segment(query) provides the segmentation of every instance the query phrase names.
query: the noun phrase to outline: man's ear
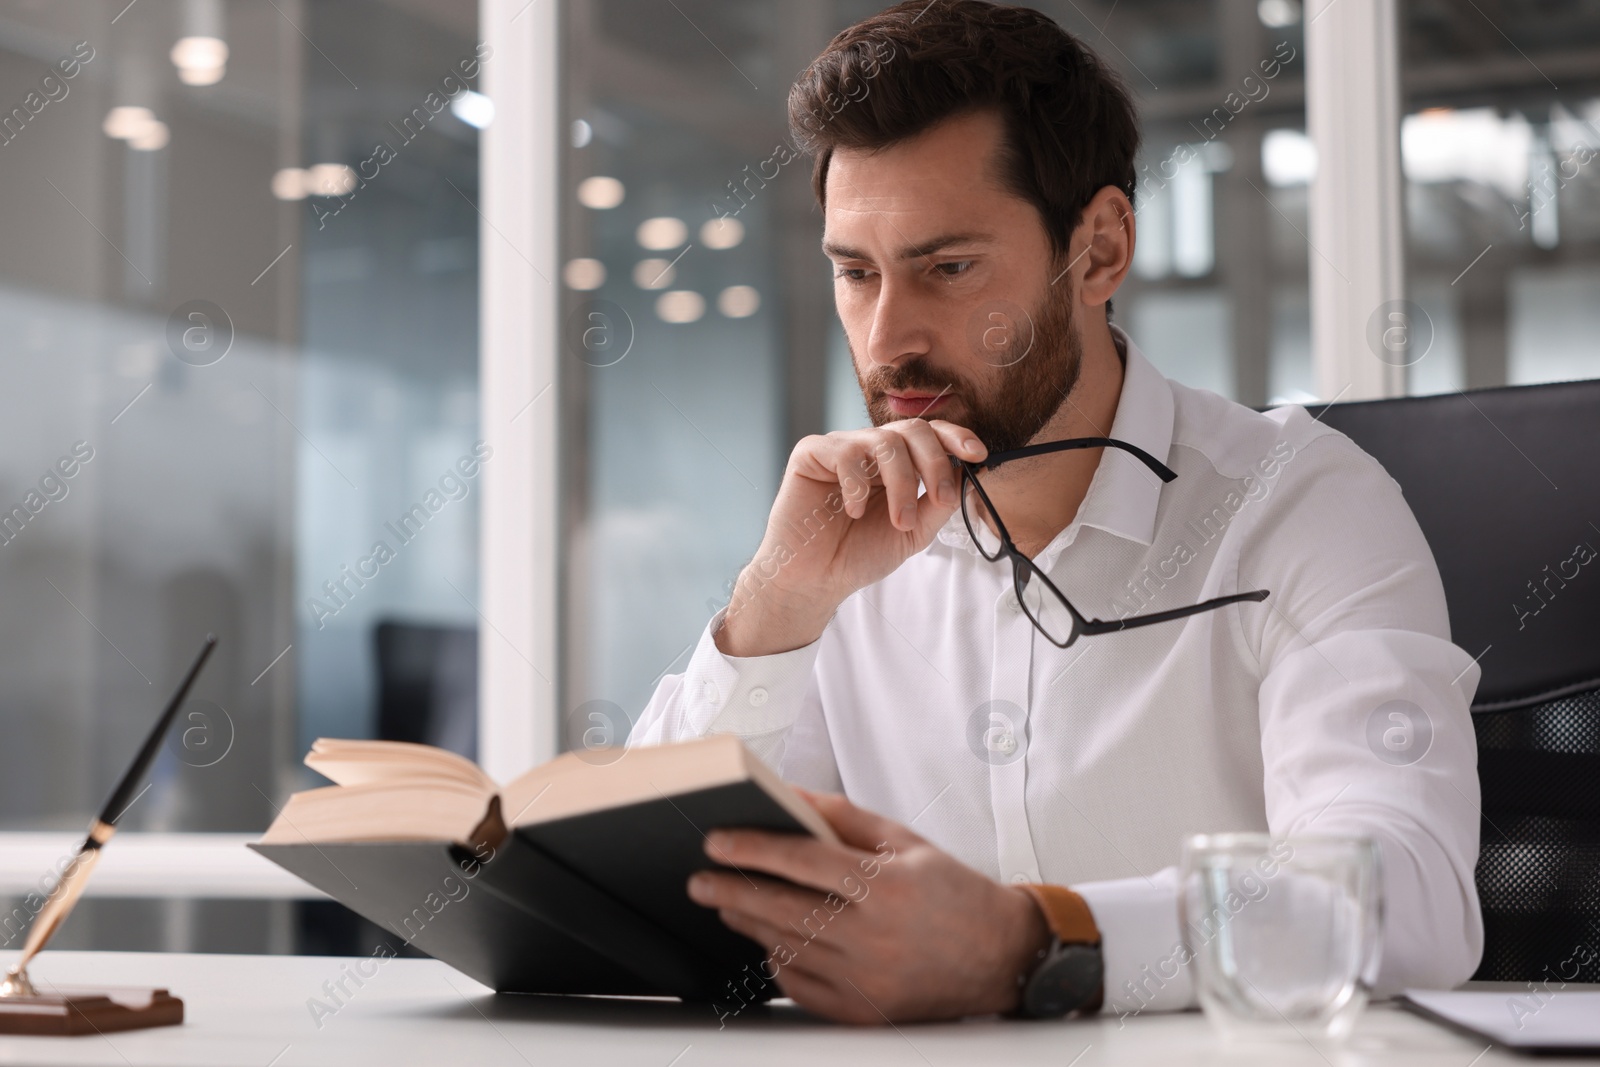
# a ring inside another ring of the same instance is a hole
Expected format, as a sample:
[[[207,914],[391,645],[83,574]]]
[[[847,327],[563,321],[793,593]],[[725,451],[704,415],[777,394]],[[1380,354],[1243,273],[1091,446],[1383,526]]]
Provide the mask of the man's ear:
[[[1084,209],[1081,220],[1072,237],[1069,261],[1075,263],[1073,269],[1078,297],[1085,306],[1100,306],[1108,303],[1125,278],[1131,265],[1135,246],[1136,226],[1133,208],[1127,196],[1115,186],[1107,186],[1100,189]]]

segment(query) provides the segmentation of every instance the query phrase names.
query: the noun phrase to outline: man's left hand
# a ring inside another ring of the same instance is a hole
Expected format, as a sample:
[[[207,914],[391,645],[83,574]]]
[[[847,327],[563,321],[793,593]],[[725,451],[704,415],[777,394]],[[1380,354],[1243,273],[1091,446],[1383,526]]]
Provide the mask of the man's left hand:
[[[761,944],[769,953],[767,969],[782,992],[813,1013],[839,1021],[870,1024],[947,1018],[1010,1011],[1018,1005],[1018,976],[1026,974],[1051,935],[1033,899],[1022,890],[1000,884],[962,864],[904,826],[854,806],[841,795],[801,793],[833,827],[843,844],[830,844],[807,836],[747,830],[714,831],[707,837],[706,852],[714,861],[740,870],[699,872],[689,880],[690,897],[717,910],[727,926]]]

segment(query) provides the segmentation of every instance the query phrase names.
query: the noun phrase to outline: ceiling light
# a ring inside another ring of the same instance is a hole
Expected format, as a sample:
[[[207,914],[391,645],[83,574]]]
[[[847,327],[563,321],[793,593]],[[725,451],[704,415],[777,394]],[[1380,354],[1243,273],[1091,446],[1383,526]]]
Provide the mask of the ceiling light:
[[[102,129],[108,136],[126,141],[133,150],[154,151],[165,147],[170,142],[170,131],[166,124],[157,119],[149,108],[141,106],[121,105],[112,108],[103,120]]]
[[[170,141],[170,130],[164,122],[155,119],[126,140],[130,148],[141,151],[153,151],[163,149]]]
[[[228,45],[222,39],[212,36],[187,36],[177,41],[171,50],[170,57],[178,71],[180,80],[186,85],[203,86],[215,84],[223,78],[229,53]]]
[[[656,303],[656,314],[665,322],[676,324],[691,323],[701,318],[705,309],[705,300],[699,293],[688,290],[676,290],[661,294]]]
[[[489,97],[471,90],[463,90],[451,100],[451,111],[460,121],[479,129],[487,128],[494,118],[495,108]]]
[[[675,267],[666,259],[650,258],[639,261],[633,269],[633,280],[638,287],[644,289],[661,289],[670,286],[675,278]]]
[[[702,225],[699,232],[701,243],[710,249],[721,250],[737,247],[745,237],[745,226],[736,218],[728,217],[709,220]]]
[[[113,107],[107,114],[102,125],[103,132],[108,136],[125,140],[137,135],[149,125],[157,121],[149,108],[141,106],[124,106]]]
[[[640,224],[636,232],[637,241],[644,248],[658,251],[676,248],[682,245],[686,239],[688,232],[687,227],[683,221],[674,217],[654,217],[646,220]]]
[[[1298,0],[1259,0],[1257,7],[1259,21],[1267,27],[1278,29],[1298,23],[1301,19],[1301,6]]]
[[[274,196],[281,200],[293,201],[305,199],[309,192],[307,185],[308,175],[304,169],[296,167],[287,167],[279,170],[274,174],[271,183],[271,189]]]
[[[717,299],[718,310],[725,316],[731,318],[744,318],[753,315],[760,307],[760,295],[756,289],[747,285],[735,285],[722,290]]]
[[[603,210],[614,208],[623,202],[625,192],[623,183],[612,177],[594,176],[581,181],[577,188],[577,197],[580,203],[592,209]]]
[[[306,189],[311,195],[324,196],[343,196],[354,190],[357,184],[357,175],[351,167],[343,164],[324,163],[315,165],[307,170]]]
[[[1261,161],[1263,174],[1270,185],[1281,188],[1308,184],[1314,179],[1317,168],[1317,156],[1315,145],[1304,132],[1294,129],[1275,129],[1267,132],[1262,140]]]
[[[607,273],[603,263],[599,259],[587,258],[576,258],[569,261],[563,269],[563,279],[569,288],[581,291],[590,291],[598,289],[604,284]]]
[[[1457,181],[1472,182],[1495,188],[1514,205],[1528,196],[1530,154],[1534,144],[1533,128],[1524,115],[1515,111],[1503,116],[1494,108],[1486,107],[1460,110],[1438,109],[1405,117],[1401,123],[1402,172],[1412,182],[1435,183]]]

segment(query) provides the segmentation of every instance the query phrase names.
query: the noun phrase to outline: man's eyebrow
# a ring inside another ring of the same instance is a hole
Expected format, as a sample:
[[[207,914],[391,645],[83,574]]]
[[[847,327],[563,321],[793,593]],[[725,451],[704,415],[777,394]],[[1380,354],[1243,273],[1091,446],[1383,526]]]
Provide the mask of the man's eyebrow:
[[[825,256],[836,259],[863,259],[867,258],[864,252],[838,243],[829,241],[825,239],[822,243],[822,250]]]
[[[953,245],[958,245],[987,242],[994,240],[993,235],[970,231],[952,233],[941,235],[924,242],[920,245],[905,248],[899,254],[899,258],[903,260],[933,255]]]
[[[961,232],[941,235],[916,245],[904,247],[898,254],[897,258],[903,260],[924,257],[935,254],[953,245],[987,242],[995,239],[990,234],[975,232]],[[869,260],[873,257],[863,251],[834,242],[823,240],[822,251],[831,258],[840,259]]]

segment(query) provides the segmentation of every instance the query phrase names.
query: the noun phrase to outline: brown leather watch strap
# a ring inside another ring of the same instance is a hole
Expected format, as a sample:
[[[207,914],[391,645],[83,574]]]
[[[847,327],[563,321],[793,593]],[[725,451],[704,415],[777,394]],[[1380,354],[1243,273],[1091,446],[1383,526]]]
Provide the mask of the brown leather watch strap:
[[[1098,945],[1102,939],[1088,904],[1079,894],[1064,886],[1031,883],[1018,886],[1033,897],[1053,934],[1063,943]]]
[[[1081,895],[1063,886],[1044,884],[1025,883],[1018,886],[1034,899],[1057,944],[1088,946],[1098,953],[1101,940],[1101,935],[1090,908]],[[1079,1013],[1093,1014],[1101,1009],[1104,999],[1103,984],[1089,1000],[1075,1010]],[[1047,950],[1039,953],[1041,962],[1047,958]]]

